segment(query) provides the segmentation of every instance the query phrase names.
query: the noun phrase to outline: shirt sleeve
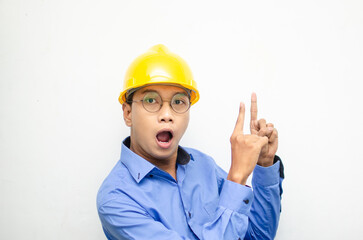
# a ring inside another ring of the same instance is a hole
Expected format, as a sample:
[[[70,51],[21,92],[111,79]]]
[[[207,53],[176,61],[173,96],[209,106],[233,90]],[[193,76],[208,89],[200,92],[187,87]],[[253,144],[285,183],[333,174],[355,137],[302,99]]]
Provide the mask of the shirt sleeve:
[[[249,221],[248,216],[254,196],[251,188],[228,180],[222,180],[222,185],[220,193],[219,203],[216,212],[215,216],[215,220],[211,223],[207,223],[204,227],[203,234],[203,239],[233,239],[238,240],[243,239],[246,233],[248,226]]]
[[[256,166],[253,173],[252,183],[254,195],[254,201],[251,207],[251,210],[249,214],[249,226],[245,238],[246,240],[255,239],[274,239],[278,226],[281,209],[281,199],[282,189],[281,184],[283,180],[282,163],[278,157],[279,161],[274,162],[274,165],[267,167]]]
[[[283,178],[283,172],[281,172],[282,167],[280,158],[276,157],[279,161],[276,161],[271,167],[263,167],[256,165],[253,173],[252,184],[253,190],[249,187],[241,185],[225,179],[226,175],[225,171],[216,165],[217,173],[217,177],[221,178],[220,200],[219,207],[225,207],[225,212],[230,212],[230,216],[224,232],[224,239],[247,239],[245,240],[256,239],[260,240],[269,239],[274,239],[277,229],[280,215],[281,205],[281,199],[282,189],[281,185]],[[227,218],[227,215],[221,217]]]

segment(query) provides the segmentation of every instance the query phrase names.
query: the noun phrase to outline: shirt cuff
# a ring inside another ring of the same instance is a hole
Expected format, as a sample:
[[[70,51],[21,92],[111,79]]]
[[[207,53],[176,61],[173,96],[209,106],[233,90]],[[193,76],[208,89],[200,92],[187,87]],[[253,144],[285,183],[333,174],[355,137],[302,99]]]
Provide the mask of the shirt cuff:
[[[250,209],[253,199],[253,193],[251,188],[228,180],[225,180],[220,194],[219,205],[229,209],[233,211],[236,211],[240,213],[247,213]]]
[[[257,165],[256,166],[253,172],[253,176],[252,183],[257,185],[264,186],[269,186],[277,184],[279,184],[280,179],[280,161],[275,162],[273,165],[268,167],[264,167]]]

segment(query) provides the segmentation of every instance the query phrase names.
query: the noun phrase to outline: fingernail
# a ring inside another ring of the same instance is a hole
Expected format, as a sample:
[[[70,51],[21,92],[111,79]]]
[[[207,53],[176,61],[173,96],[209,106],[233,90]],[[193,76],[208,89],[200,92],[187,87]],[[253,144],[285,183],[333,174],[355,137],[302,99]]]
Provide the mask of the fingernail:
[[[271,131],[274,129],[272,127],[268,127],[268,130]]]

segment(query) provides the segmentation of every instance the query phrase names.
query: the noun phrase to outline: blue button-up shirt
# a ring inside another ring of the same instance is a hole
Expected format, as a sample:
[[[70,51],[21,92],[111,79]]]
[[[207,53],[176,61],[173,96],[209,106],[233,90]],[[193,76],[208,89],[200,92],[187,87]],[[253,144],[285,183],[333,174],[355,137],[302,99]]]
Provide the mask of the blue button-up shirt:
[[[280,161],[267,168],[256,166],[253,173],[252,184],[253,190],[249,187],[226,180],[227,173],[218,166],[211,157],[194,149],[179,147],[177,159],[177,181],[170,175],[133,152],[129,149],[130,139],[128,138],[123,142],[120,160],[105,180],[100,188],[97,198],[98,211],[104,232],[108,239],[167,240],[190,239],[226,240],[243,239],[273,239],[277,229],[280,212],[281,179],[279,170],[280,166]]]

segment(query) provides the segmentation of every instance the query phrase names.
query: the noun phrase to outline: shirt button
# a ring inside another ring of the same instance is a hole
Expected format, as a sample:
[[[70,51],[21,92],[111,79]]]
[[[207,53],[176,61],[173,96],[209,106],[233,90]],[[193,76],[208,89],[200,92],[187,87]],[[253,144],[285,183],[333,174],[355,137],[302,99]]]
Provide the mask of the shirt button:
[[[242,201],[246,204],[250,203],[249,202],[249,201],[250,200],[246,199]]]
[[[151,174],[148,176],[152,178],[154,176]]]
[[[189,218],[191,218],[191,213],[189,211],[188,214]]]

